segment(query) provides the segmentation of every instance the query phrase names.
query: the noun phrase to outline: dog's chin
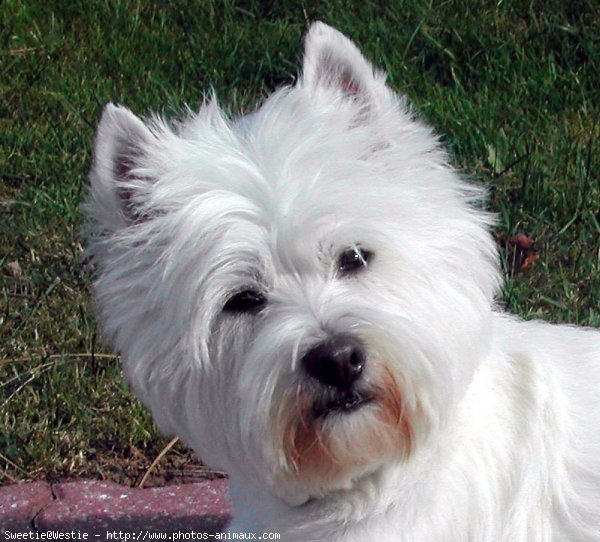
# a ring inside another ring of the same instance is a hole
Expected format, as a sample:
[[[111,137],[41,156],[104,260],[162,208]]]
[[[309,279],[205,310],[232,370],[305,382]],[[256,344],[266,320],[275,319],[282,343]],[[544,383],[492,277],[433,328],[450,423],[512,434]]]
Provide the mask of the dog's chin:
[[[400,390],[392,378],[382,381],[385,386],[372,382],[367,386],[358,386],[348,392],[325,386],[317,388],[313,386],[301,387],[283,398],[276,413],[275,433],[279,439],[276,445],[283,459],[281,477],[285,487],[292,487],[312,496],[322,495],[330,491],[348,488],[356,479],[388,462],[400,460],[410,454],[413,440],[411,421],[403,407]]]
[[[341,416],[350,414],[356,412],[374,401],[374,396],[366,391],[354,390],[343,391],[335,389],[327,389],[320,398],[315,401],[312,407],[312,416],[314,420],[321,420],[330,419],[335,415]]]

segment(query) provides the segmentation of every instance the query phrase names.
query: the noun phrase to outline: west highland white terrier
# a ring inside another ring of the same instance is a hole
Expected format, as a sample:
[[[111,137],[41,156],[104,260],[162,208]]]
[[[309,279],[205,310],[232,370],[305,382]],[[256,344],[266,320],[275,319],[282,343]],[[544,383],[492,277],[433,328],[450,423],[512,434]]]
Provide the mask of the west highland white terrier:
[[[177,435],[200,454],[206,465],[229,472],[235,511],[231,532],[280,532],[284,541],[528,542],[600,541],[600,332],[593,330],[523,321],[502,312],[493,302],[501,284],[497,251],[490,230],[494,218],[480,208],[482,192],[453,169],[437,138],[346,37],[322,23],[314,23],[306,35],[302,74],[295,85],[276,91],[253,113],[229,120],[213,98],[184,120],[169,124],[157,116],[143,122],[123,106],[107,105],[98,127],[86,209],[90,226],[89,253],[96,268],[95,298],[105,336],[120,354],[127,379],[165,433]]]

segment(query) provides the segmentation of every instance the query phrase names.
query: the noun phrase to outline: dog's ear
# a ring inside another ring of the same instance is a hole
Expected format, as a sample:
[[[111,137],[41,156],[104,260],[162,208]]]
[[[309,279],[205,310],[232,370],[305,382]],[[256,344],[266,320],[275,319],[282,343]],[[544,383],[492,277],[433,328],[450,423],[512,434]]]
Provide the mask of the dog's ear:
[[[110,103],[105,106],[96,132],[93,157],[93,163],[90,174],[90,197],[87,202],[97,219],[108,229],[114,229],[142,219],[140,208],[141,197],[148,192],[152,180],[144,171],[145,159],[151,151],[152,144],[156,138],[149,128],[127,108]]]
[[[363,56],[355,44],[340,32],[333,28],[321,22],[315,22],[310,27],[305,38],[302,78],[302,85],[307,88],[315,90],[324,89],[338,90],[344,96],[357,102],[371,111],[379,105],[389,102],[389,91],[385,84],[385,74],[375,69]]]

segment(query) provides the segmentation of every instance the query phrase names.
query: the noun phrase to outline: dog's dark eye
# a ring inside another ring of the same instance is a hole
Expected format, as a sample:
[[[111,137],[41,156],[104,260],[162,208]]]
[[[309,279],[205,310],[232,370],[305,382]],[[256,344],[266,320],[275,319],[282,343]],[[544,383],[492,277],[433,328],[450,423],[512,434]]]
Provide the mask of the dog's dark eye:
[[[341,275],[350,275],[358,272],[365,268],[373,255],[370,251],[362,249],[358,247],[355,247],[344,250],[339,257],[338,264],[338,270]]]
[[[223,309],[225,312],[238,313],[254,312],[260,309],[266,302],[266,297],[260,292],[253,290],[245,290],[235,294],[228,299]]]

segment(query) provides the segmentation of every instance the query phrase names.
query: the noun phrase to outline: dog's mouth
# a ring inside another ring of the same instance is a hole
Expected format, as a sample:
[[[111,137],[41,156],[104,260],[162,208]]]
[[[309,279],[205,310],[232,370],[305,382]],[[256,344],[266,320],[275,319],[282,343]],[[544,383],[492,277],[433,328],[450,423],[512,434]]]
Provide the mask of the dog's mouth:
[[[347,414],[355,411],[367,404],[371,403],[374,399],[371,395],[363,392],[353,391],[347,391],[343,392],[336,390],[334,391],[328,390],[323,398],[315,402],[312,409],[313,419],[323,419],[334,414]]]

